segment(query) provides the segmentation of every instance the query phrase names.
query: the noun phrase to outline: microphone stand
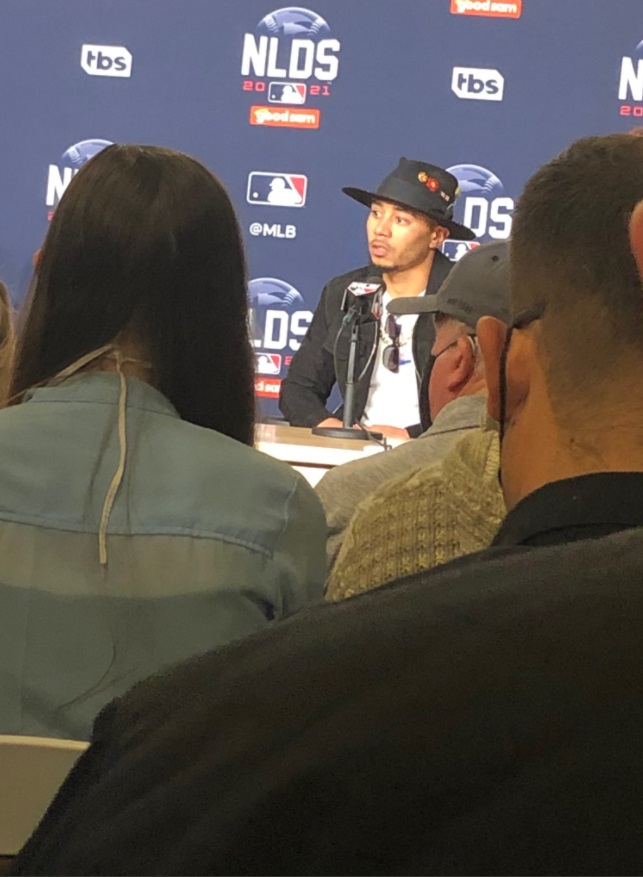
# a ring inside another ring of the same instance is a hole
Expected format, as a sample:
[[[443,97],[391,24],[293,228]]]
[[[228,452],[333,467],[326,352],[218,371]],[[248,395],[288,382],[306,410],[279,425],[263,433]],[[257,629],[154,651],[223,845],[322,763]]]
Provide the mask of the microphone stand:
[[[349,309],[344,318],[344,323],[350,325],[349,358],[348,356],[346,388],[344,398],[343,423],[342,427],[312,427],[313,434],[330,438],[353,439],[365,441],[372,440],[381,441],[383,437],[382,433],[368,431],[362,427],[354,427],[354,404],[356,356],[360,332],[360,321],[361,311],[359,305],[353,304]]]
[[[359,338],[359,314],[353,310],[352,314],[349,347],[349,353],[343,415],[343,429],[352,429],[354,423],[353,419],[354,405],[355,377],[356,355]]]

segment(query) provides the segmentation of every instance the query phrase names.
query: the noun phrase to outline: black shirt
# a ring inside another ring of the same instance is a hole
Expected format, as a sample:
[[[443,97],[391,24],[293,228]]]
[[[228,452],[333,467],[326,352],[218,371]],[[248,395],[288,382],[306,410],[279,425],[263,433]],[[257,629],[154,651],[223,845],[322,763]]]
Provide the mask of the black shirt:
[[[634,472],[601,472],[553,482],[535,491],[518,503],[505,520],[494,541],[493,545],[541,545],[560,544],[587,538],[596,538],[630,527],[643,526],[643,474]]]
[[[18,858],[13,874],[630,874],[641,872],[643,673],[643,473],[616,473],[558,482],[528,496],[510,514],[492,549],[337,604],[315,607],[254,636],[147,680],[104,710],[96,724],[92,746],[71,775],[31,842]]]

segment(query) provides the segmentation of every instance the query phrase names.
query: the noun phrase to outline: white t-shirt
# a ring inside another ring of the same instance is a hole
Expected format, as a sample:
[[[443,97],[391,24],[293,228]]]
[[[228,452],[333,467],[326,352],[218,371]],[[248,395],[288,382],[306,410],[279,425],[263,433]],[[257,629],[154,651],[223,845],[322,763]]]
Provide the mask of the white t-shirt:
[[[380,341],[375,355],[376,359],[362,422],[364,426],[385,425],[403,428],[419,422],[419,404],[416,371],[412,350],[412,339],[417,315],[406,315],[394,318],[401,327],[400,339],[400,367],[397,373],[392,372],[383,365],[383,351],[392,342],[386,332],[386,323],[388,316],[386,306],[392,297],[385,291],[382,302],[382,315],[380,323]]]

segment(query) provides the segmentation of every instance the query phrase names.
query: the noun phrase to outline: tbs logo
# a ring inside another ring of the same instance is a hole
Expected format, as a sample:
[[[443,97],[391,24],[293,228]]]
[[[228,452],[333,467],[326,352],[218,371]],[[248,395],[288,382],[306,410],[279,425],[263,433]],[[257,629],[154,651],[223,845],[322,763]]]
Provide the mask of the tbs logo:
[[[132,55],[125,47],[87,44],[83,44],[81,52],[81,66],[86,73],[93,76],[126,77],[130,77],[132,70]]]
[[[502,101],[504,90],[504,78],[496,69],[453,67],[451,89],[461,99]]]
[[[449,172],[457,177],[460,189],[460,195],[455,204],[456,220],[472,229],[477,238],[508,239],[511,233],[514,200],[506,196],[503,184],[495,174],[483,167],[471,164],[462,164],[448,168]]]
[[[56,206],[73,177],[86,162],[103,149],[111,145],[111,141],[100,139],[88,139],[72,145],[61,156],[62,167],[54,164],[49,165],[46,196],[46,205],[52,209]],[[50,211],[50,218],[54,211]]]
[[[248,287],[252,334],[251,341],[253,347],[265,353],[273,353],[281,351],[297,351],[312,319],[312,312],[307,309],[303,298],[297,289],[287,282],[277,278],[263,277],[250,280]]]
[[[247,77],[306,81],[313,78],[322,83],[331,83],[338,76],[340,42],[330,36],[330,29],[325,19],[313,11],[299,7],[285,7],[268,14],[261,19],[256,28],[256,33],[246,33],[244,37],[241,66],[242,76]],[[250,80],[248,85],[244,84],[244,90],[265,91],[265,82]],[[310,87],[310,96],[322,93],[320,85]]]
[[[643,40],[636,46],[636,58],[626,56],[622,58],[619,84],[618,99],[624,102],[620,108],[620,115],[625,116],[643,117],[643,60]]]

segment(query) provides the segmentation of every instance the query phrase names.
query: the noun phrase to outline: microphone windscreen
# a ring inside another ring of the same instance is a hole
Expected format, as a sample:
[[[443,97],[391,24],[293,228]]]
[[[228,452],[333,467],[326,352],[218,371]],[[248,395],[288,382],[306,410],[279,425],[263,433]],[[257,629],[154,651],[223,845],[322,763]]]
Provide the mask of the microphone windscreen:
[[[434,294],[429,296],[401,297],[392,299],[387,305],[387,309],[389,313],[395,316],[414,315],[437,312],[436,299]]]
[[[382,277],[370,276],[364,281],[356,281],[350,284],[347,288],[347,292],[357,297],[378,293],[382,294],[386,288]]]

